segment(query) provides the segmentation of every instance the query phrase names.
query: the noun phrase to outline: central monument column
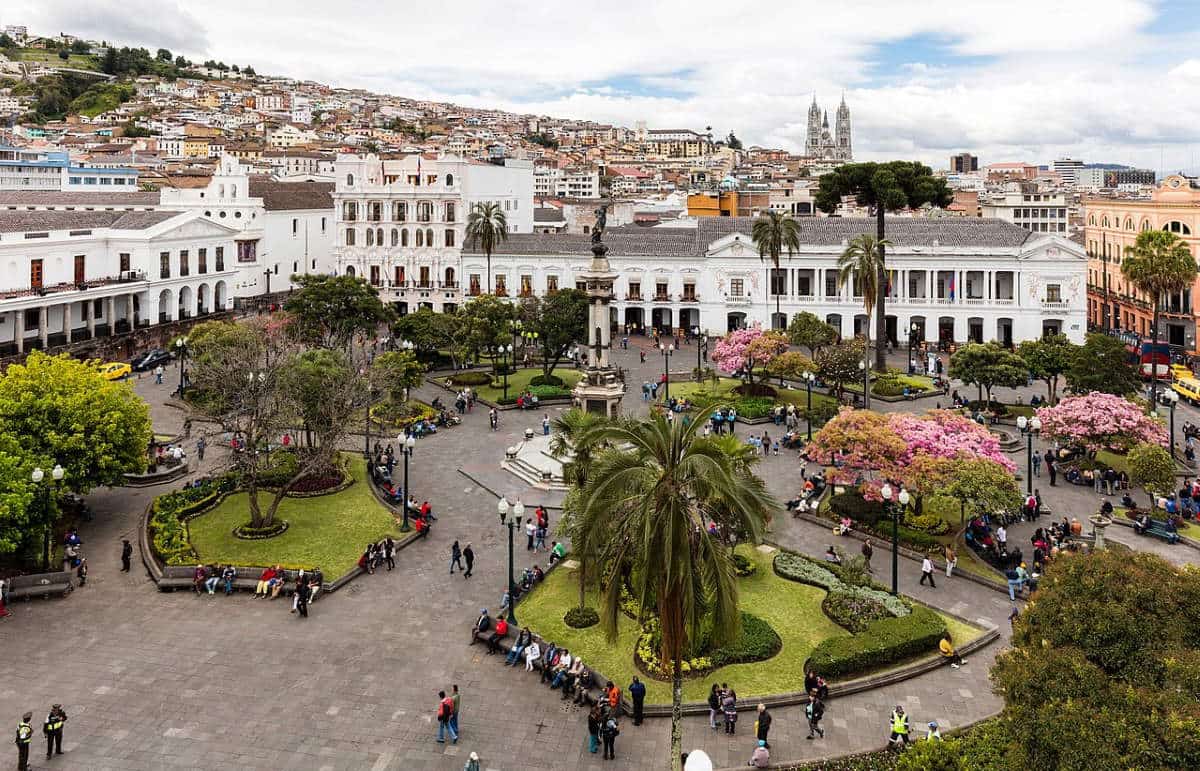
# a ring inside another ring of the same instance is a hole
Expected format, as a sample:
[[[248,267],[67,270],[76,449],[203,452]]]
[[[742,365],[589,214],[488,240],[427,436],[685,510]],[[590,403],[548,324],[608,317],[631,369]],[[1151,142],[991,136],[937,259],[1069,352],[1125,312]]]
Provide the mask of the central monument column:
[[[611,331],[610,308],[616,274],[612,270],[606,257],[607,249],[602,240],[606,222],[607,205],[602,205],[597,211],[597,220],[592,236],[592,260],[588,270],[579,277],[586,282],[586,291],[589,301],[588,328],[588,346],[592,351],[584,377],[573,391],[574,403],[581,409],[614,418],[618,415],[620,402],[624,395],[626,387],[611,364]]]

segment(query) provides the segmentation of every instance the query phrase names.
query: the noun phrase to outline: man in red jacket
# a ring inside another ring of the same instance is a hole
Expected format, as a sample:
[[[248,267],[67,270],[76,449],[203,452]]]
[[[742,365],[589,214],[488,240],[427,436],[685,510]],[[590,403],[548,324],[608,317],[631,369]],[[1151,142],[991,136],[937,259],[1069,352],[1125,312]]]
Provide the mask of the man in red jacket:
[[[457,744],[458,736],[450,720],[454,710],[453,700],[446,695],[445,691],[439,691],[439,705],[437,711],[438,729],[436,741],[439,743],[445,743],[445,736],[448,732],[453,743]]]

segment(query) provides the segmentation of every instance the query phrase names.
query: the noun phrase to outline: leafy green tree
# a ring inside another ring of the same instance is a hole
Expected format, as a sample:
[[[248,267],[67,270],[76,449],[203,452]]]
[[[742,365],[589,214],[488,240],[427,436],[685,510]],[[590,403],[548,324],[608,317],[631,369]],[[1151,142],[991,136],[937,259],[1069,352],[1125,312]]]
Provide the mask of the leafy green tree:
[[[787,333],[791,344],[805,347],[809,349],[811,357],[815,358],[824,347],[834,344],[838,338],[838,330],[812,313],[805,311],[793,316],[788,326]]]
[[[310,466],[332,467],[339,444],[346,434],[348,420],[355,410],[366,406],[366,390],[359,374],[343,351],[329,349],[310,349],[294,355],[289,363],[280,373],[280,387],[286,400],[281,399],[280,404],[295,412],[301,422],[304,433],[308,439],[306,455],[312,456]]]
[[[185,56],[180,55],[175,58],[174,63],[177,69],[183,69],[190,66],[191,62],[184,57]]]
[[[65,62],[70,60],[70,53],[69,49],[63,48],[65,49],[60,49],[57,53],[58,58]]]
[[[1088,393],[1094,391],[1121,396],[1132,394],[1140,390],[1137,372],[1131,363],[1124,343],[1114,336],[1098,333],[1087,334],[1083,347],[1077,347],[1065,373],[1071,391],[1075,393]]]
[[[731,130],[726,139],[726,143],[729,148],[735,150],[739,150],[743,149],[743,144],[740,139],[736,137],[733,131]]]
[[[170,50],[163,48],[159,48],[156,53],[156,58],[160,61],[166,62],[170,62],[173,58],[172,52]]]
[[[860,365],[864,359],[865,347],[861,340],[849,340],[824,348],[815,358],[818,377],[827,385],[834,396],[840,398],[847,384],[861,382],[863,375]]]
[[[1046,383],[1048,391],[1048,400],[1050,405],[1054,405],[1057,401],[1059,378],[1067,372],[1075,358],[1078,347],[1070,342],[1066,335],[1056,334],[1022,342],[1018,347],[1018,353],[1025,363],[1032,376]]]
[[[66,355],[50,356],[34,350],[23,364],[11,364],[0,379],[0,432],[15,438],[25,460],[46,470],[59,463],[65,470],[64,486],[77,493],[85,493],[97,486],[117,486],[123,482],[123,474],[143,471],[146,465],[146,452],[152,435],[148,408],[126,382],[105,381],[93,362],[81,362]]]
[[[494,370],[498,370],[499,355],[498,346],[512,344],[511,323],[516,319],[516,307],[509,302],[489,294],[485,294],[470,300],[460,310],[472,352],[476,355],[485,355],[492,360]]]
[[[559,524],[559,531],[568,537],[579,564],[577,575],[579,582],[579,607],[586,607],[586,587],[595,556],[581,527],[582,492],[594,459],[606,444],[598,430],[611,424],[605,416],[574,408],[554,418],[549,452],[563,462],[563,478],[571,487],[563,504],[563,514]]]
[[[425,368],[411,351],[389,351],[376,356],[370,367],[370,375],[373,386],[386,392],[393,403],[397,404],[406,403],[410,389],[418,387],[423,381]]]
[[[773,271],[777,273],[780,268],[780,258],[785,252],[789,259],[799,248],[800,224],[789,214],[769,209],[762,212],[752,225],[751,236],[759,252],[760,261],[770,261]],[[776,317],[780,311],[780,295],[776,294]],[[767,285],[769,290],[771,284],[769,271]]]
[[[6,49],[18,47],[15,40],[6,33],[0,33],[0,48]]]
[[[767,366],[767,372],[773,376],[795,380],[801,379],[805,373],[816,372],[816,366],[810,358],[799,352],[793,351],[788,351],[772,359]]]
[[[579,341],[587,341],[588,298],[585,292],[571,288],[557,291],[540,298],[535,296],[523,300],[518,311],[526,332],[531,330],[537,334],[535,344],[539,350],[542,363],[543,376],[548,378],[566,356],[571,347]]]
[[[1157,348],[1159,329],[1159,318],[1163,296],[1188,290],[1193,286],[1197,272],[1197,263],[1188,245],[1176,234],[1162,230],[1144,230],[1138,233],[1134,245],[1126,247],[1124,259],[1121,264],[1121,274],[1139,290],[1147,295],[1153,306],[1152,339]],[[1151,366],[1151,403],[1157,402],[1157,366]]]
[[[1156,444],[1143,443],[1133,447],[1127,455],[1130,468],[1130,481],[1145,488],[1152,497],[1156,495],[1170,495],[1174,492],[1175,476],[1175,464],[1168,450]]]
[[[398,317],[392,326],[393,334],[397,339],[412,342],[419,358],[427,361],[436,357],[440,351],[445,351],[450,355],[456,366],[464,366],[471,352],[469,331],[462,315],[456,311],[439,313],[425,307]]]
[[[242,73],[247,76],[252,77],[256,76],[256,73],[253,67],[249,65],[245,65],[242,70]]]
[[[886,277],[884,266],[884,255],[889,242],[864,233],[851,240],[838,259],[838,283],[853,282],[855,289],[863,298],[867,323],[864,327],[865,352],[869,358],[871,340],[870,321],[877,308],[882,309],[882,299]],[[884,366],[878,363],[883,361],[883,332],[877,338],[877,369],[883,370]]]
[[[494,202],[476,203],[468,215],[465,236],[472,248],[481,247],[485,252],[487,264],[487,285],[486,290],[489,294],[494,291],[491,272],[491,256],[499,244],[507,240],[508,230],[507,217],[498,203]]]
[[[711,643],[720,644],[735,638],[740,626],[736,578],[732,549],[707,532],[709,521],[746,534],[751,544],[759,541],[771,512],[779,508],[760,478],[748,469],[756,459],[732,459],[724,444],[699,436],[705,415],[685,426],[681,420],[670,423],[658,415],[647,421],[628,421],[598,430],[602,439],[610,444],[593,462],[584,491],[581,527],[588,544],[596,549],[600,574],[608,577],[602,600],[602,625],[610,641],[616,639],[623,577],[628,576],[632,592],[644,614],[656,607],[661,625],[661,658],[672,666],[672,769],[680,770],[682,683],[681,659],[691,643],[708,631]]]
[[[979,401],[983,403],[986,392],[986,402],[990,404],[992,389],[997,386],[1016,387],[1026,383],[1029,371],[1024,359],[995,342],[987,343],[972,343],[961,346],[951,357],[949,372],[950,377],[959,379],[968,384],[976,384],[979,390]]]
[[[968,510],[973,514],[990,514],[1000,511],[1017,511],[1020,507],[1022,499],[1017,481],[1009,471],[991,460],[980,458],[930,458],[926,461],[913,463],[908,469],[910,490],[914,489],[919,493],[937,493],[957,500],[964,515]]]
[[[75,40],[71,45],[71,51],[76,54],[81,55],[88,54],[90,51],[90,46],[85,40]]]
[[[918,207],[929,204],[943,208],[950,204],[953,197],[943,178],[934,176],[930,168],[916,161],[894,161],[885,163],[859,163],[845,164],[820,177],[816,206],[828,214],[834,214],[845,196],[854,196],[858,205],[873,207],[876,218],[876,242],[886,240],[885,212]],[[886,337],[885,295],[881,293],[876,298],[875,318],[876,322],[876,339],[881,341]],[[878,287],[886,284],[884,270],[885,254],[881,249],[877,276],[874,281]],[[885,352],[882,346],[876,350],[875,368],[880,372],[886,369]]]
[[[31,484],[31,473],[34,467],[14,436],[0,431],[0,554],[10,554],[20,549],[34,531],[32,517],[35,492]]]
[[[291,314],[297,335],[310,344],[328,348],[349,349],[356,336],[373,337],[381,324],[389,322],[395,314],[379,299],[377,290],[360,277],[343,275],[297,274],[291,280],[299,286],[284,303],[284,310]]]

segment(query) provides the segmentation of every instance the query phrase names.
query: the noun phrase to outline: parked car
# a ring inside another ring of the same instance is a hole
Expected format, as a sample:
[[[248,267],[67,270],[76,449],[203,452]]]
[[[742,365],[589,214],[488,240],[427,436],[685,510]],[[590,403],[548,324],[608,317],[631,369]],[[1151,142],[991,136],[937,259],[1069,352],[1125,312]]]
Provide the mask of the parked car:
[[[155,348],[142,354],[133,360],[132,365],[133,371],[141,372],[152,370],[161,364],[165,366],[172,358],[172,354],[164,349]]]
[[[131,373],[131,365],[121,362],[105,363],[99,367],[100,373],[104,379],[112,381],[128,377]]]

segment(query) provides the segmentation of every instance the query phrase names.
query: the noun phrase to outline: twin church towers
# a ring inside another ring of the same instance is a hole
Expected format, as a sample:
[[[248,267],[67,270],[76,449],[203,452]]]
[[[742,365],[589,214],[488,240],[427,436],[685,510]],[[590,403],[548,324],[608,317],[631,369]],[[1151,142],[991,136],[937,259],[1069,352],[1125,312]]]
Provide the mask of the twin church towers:
[[[852,161],[851,126],[850,113],[843,96],[842,100],[836,111],[834,130],[831,136],[827,112],[819,108],[815,94],[808,113],[807,131],[805,147],[805,155],[813,159]]]

